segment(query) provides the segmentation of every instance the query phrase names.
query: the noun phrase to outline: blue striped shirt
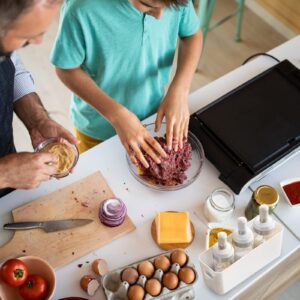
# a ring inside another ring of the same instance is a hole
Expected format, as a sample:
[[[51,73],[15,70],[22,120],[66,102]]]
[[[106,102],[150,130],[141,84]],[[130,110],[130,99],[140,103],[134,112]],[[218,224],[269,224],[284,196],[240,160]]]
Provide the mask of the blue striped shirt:
[[[16,71],[15,70],[14,91],[14,101],[18,100],[24,96],[33,92],[35,92],[35,88],[34,81],[30,72],[26,69],[21,60],[19,56],[16,52],[12,52],[11,59],[14,64]]]

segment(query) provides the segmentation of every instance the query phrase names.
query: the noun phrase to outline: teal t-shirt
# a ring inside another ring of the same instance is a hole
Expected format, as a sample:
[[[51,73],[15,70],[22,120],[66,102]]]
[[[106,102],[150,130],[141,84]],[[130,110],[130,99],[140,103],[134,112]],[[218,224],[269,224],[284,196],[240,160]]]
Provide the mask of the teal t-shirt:
[[[68,69],[80,67],[90,76],[103,91],[131,111],[141,120],[156,112],[165,94],[165,88],[169,81],[178,38],[190,36],[196,33],[199,27],[192,1],[178,9],[174,8],[165,8],[163,16],[158,20],[137,10],[128,0],[66,0],[62,8],[59,32],[51,56],[51,60],[54,65],[62,69]],[[108,121],[95,109],[74,94],[71,106],[71,117],[75,127],[85,134],[96,139],[104,140],[114,135],[115,131]]]

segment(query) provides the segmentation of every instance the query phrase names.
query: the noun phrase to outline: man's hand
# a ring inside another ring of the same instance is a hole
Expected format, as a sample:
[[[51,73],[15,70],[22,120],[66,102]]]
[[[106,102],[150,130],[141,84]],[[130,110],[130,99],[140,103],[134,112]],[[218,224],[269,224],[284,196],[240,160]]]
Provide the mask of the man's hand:
[[[170,87],[167,93],[158,110],[155,125],[155,130],[157,131],[160,129],[164,116],[166,121],[166,135],[168,148],[171,150],[173,145],[176,152],[178,149],[178,144],[181,149],[183,145],[183,139],[187,138],[188,132],[189,117],[188,100],[188,96],[187,92],[175,87],[170,86]]]
[[[46,118],[40,121],[34,127],[29,130],[29,133],[31,138],[32,144],[34,148],[40,143],[46,139],[49,138],[63,138],[70,142],[72,144],[77,144],[78,142],[74,136],[67,130],[63,127],[54,121],[47,117]]]
[[[36,147],[39,143],[48,138],[64,138],[73,144],[77,144],[78,142],[74,136],[68,131],[56,122],[51,120],[40,99],[36,93],[31,93],[24,96],[18,100],[14,104],[14,110],[18,116],[24,124],[28,130],[31,137],[33,147]]]
[[[113,125],[132,162],[137,165],[137,159],[143,164],[145,168],[150,167],[144,156],[142,150],[152,157],[155,162],[160,163],[160,156],[164,157],[167,155],[160,145],[151,135],[146,129],[137,117],[132,113],[125,109],[118,115],[118,119]]]
[[[51,154],[47,153],[24,153],[10,154],[5,156],[0,159],[0,188],[6,188],[8,187],[18,189],[27,189],[36,188],[42,181],[46,181],[50,179],[52,175],[56,174],[56,168],[50,165],[57,161],[57,157]]]

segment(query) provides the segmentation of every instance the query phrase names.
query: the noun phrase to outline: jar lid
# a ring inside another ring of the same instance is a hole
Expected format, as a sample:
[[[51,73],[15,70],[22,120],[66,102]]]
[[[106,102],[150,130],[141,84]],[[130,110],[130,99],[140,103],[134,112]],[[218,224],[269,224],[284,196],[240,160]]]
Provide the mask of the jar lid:
[[[276,205],[278,203],[279,199],[279,195],[277,191],[273,187],[266,185],[262,185],[257,188],[254,193],[254,198],[256,202],[260,205],[267,204],[265,205],[271,206],[271,207]]]

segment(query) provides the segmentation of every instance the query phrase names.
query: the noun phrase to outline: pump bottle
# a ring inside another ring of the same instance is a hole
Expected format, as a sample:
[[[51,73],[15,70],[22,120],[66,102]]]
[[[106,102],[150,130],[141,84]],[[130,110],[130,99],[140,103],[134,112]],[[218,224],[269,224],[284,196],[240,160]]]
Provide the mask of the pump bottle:
[[[261,236],[263,237],[263,241],[266,241],[272,234],[275,227],[275,223],[273,219],[269,214],[269,207],[266,205],[261,205],[259,208],[259,215],[254,218],[253,225],[253,229],[255,237],[254,237],[256,242],[256,240],[261,240]]]
[[[237,260],[241,258],[241,257],[245,255],[253,249],[254,239],[254,235],[252,231],[247,225],[247,220],[245,217],[242,217],[238,218],[238,225],[237,230],[234,231],[232,237],[232,242],[234,249],[235,260]]]
[[[234,250],[232,246],[227,240],[227,234],[224,232],[219,232],[218,235],[218,242],[214,245],[212,250],[213,252],[213,267],[216,272],[221,272],[229,266],[234,262]]]

